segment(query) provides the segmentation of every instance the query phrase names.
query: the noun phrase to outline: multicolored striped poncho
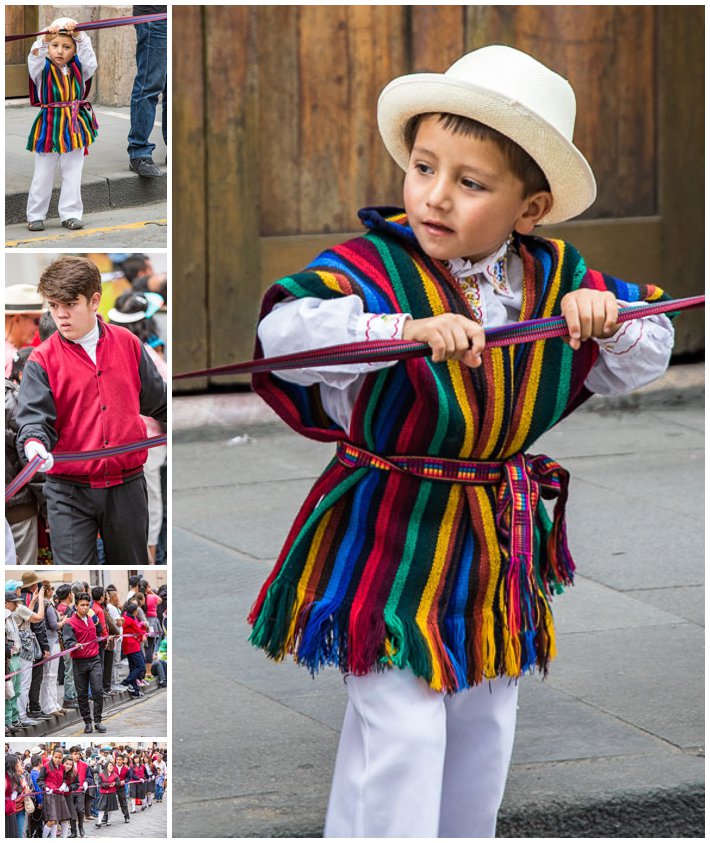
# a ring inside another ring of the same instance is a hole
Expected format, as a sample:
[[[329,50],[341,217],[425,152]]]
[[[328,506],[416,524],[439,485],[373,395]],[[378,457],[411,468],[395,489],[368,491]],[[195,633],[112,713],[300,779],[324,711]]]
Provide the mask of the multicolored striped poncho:
[[[599,352],[595,342],[587,342],[575,353],[560,338],[485,351],[482,366],[473,370],[456,361],[433,363],[430,357],[404,361],[366,376],[356,401],[349,432],[341,430],[323,411],[317,386],[301,387],[269,374],[254,375],[253,387],[293,429],[314,439],[338,442],[338,454],[314,485],[294,523],[284,547],[250,614],[251,642],[278,660],[289,654],[314,672],[329,663],[356,675],[393,666],[410,669],[435,689],[452,693],[498,676],[516,677],[536,666],[545,672],[556,651],[550,597],[572,582],[574,566],[566,545],[562,515],[566,491],[566,472],[549,458],[524,456],[535,440],[590,396],[583,384]],[[320,254],[304,271],[280,280],[265,293],[261,319],[283,298],[313,296],[325,299],[355,294],[363,300],[365,313],[409,313],[417,319],[450,312],[471,316],[464,295],[445,265],[423,254],[401,211],[369,208],[360,214],[370,233]],[[666,299],[659,287],[633,285],[587,268],[575,249],[562,241],[520,236],[515,242],[525,268],[521,320],[559,314],[562,295],[582,286],[611,290],[622,301]],[[554,520],[547,513],[541,498],[558,498]],[[398,457],[427,457],[398,461],[416,472],[397,470]],[[256,356],[264,356],[257,341]]]
[[[90,86],[90,79],[85,84],[80,60],[75,55],[67,64],[69,71],[66,75],[47,58],[42,73],[39,89],[30,78],[30,103],[40,108],[29,135],[26,148],[30,151],[45,153],[65,153],[84,148],[85,152],[97,137],[98,125],[91,106],[86,100]],[[67,103],[57,107],[58,103]]]

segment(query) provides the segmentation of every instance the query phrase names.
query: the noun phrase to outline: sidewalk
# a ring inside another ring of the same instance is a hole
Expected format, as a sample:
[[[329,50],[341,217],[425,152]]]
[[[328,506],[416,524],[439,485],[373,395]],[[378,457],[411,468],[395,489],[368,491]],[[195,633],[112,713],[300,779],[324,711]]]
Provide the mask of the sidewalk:
[[[568,517],[569,540],[579,570],[575,587],[553,602],[558,630],[558,657],[545,681],[534,675],[522,678],[516,746],[497,833],[504,837],[702,837],[704,833],[704,658],[704,421],[703,366],[674,367],[662,381],[620,403],[598,399],[545,435],[534,450],[560,460],[572,475]],[[327,668],[314,679],[291,662],[276,665],[248,644],[246,613],[272,566],[303,497],[332,455],[332,446],[298,437],[264,410],[253,395],[176,397],[173,402],[173,547],[175,599],[192,607],[175,620],[173,652],[181,703],[174,713],[175,836],[320,837],[346,696],[341,675]],[[226,752],[234,758],[229,775],[214,777],[210,797],[197,798],[204,768]],[[200,635],[193,634],[195,617],[200,618]]]
[[[156,144],[153,159],[164,173],[162,177],[142,178],[130,171],[127,152],[127,137],[130,123],[128,107],[115,108],[96,105],[94,109],[99,126],[99,135],[85,159],[82,180],[82,195],[85,213],[145,205],[165,200],[167,196],[166,151],[158,121],[150,138]],[[34,169],[33,154],[25,150],[28,134],[38,111],[26,101],[20,105],[14,100],[5,106],[5,184],[6,198],[5,225],[26,222],[27,196]],[[57,207],[59,176],[57,171],[52,201],[50,205],[49,218],[57,218]],[[160,109],[155,118],[160,120]]]

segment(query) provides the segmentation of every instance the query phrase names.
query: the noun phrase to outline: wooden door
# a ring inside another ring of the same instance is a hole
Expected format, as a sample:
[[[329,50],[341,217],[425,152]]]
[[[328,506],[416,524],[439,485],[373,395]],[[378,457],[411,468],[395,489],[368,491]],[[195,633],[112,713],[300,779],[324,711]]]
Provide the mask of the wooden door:
[[[631,281],[659,283],[677,297],[703,291],[703,92],[704,8],[684,6],[175,6],[174,23],[174,139],[181,153],[174,163],[175,370],[218,365],[251,357],[259,300],[267,283],[306,264],[320,249],[358,233],[357,208],[367,205],[400,205],[402,174],[387,155],[377,133],[375,116],[378,93],[394,76],[417,71],[442,72],[464,52],[496,42],[528,51],[569,79],[577,94],[578,112],[575,141],[593,166],[599,186],[598,200],[580,219],[541,232],[573,241],[590,264]],[[676,353],[696,353],[704,347],[702,312],[685,314],[678,322]]]
[[[5,49],[5,98],[28,97],[28,90],[27,54],[32,43],[31,38],[7,43]],[[18,34],[38,31],[38,6],[34,5],[23,6],[19,5],[5,5],[5,12],[6,25],[5,30],[6,35]]]

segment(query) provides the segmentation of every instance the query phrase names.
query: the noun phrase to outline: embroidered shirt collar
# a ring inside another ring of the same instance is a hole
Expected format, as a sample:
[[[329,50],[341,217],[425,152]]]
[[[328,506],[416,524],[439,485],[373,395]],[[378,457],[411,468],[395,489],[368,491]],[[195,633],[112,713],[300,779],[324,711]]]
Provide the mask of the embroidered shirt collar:
[[[458,281],[475,276],[481,276],[490,283],[498,294],[507,297],[513,296],[507,273],[507,259],[512,246],[512,237],[506,240],[498,250],[474,263],[465,258],[454,258],[446,262],[450,271]]]

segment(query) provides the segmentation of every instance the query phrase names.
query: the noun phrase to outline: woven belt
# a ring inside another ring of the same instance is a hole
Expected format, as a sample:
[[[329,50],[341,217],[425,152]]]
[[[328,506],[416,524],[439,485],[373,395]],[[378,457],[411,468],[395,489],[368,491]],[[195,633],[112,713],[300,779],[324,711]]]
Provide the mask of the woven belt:
[[[397,471],[427,480],[474,485],[497,485],[496,522],[502,550],[508,557],[506,580],[508,629],[513,637],[521,631],[531,633],[539,627],[538,604],[536,597],[538,587],[543,587],[549,595],[551,582],[558,589],[573,582],[575,566],[568,548],[565,519],[569,474],[559,463],[544,455],[533,456],[519,453],[504,461],[475,461],[415,456],[380,456],[347,442],[338,442],[336,459],[347,468],[370,468],[385,471]],[[535,535],[535,522],[540,497],[555,500],[554,513],[547,541],[547,552],[538,578],[534,563]]]
[[[92,121],[92,128],[99,128],[97,124],[91,103],[87,100],[70,100],[70,101],[51,103],[40,103],[39,108],[69,108],[71,112],[71,128],[72,134],[77,134],[79,130],[78,117],[79,109],[83,107],[89,111]]]

